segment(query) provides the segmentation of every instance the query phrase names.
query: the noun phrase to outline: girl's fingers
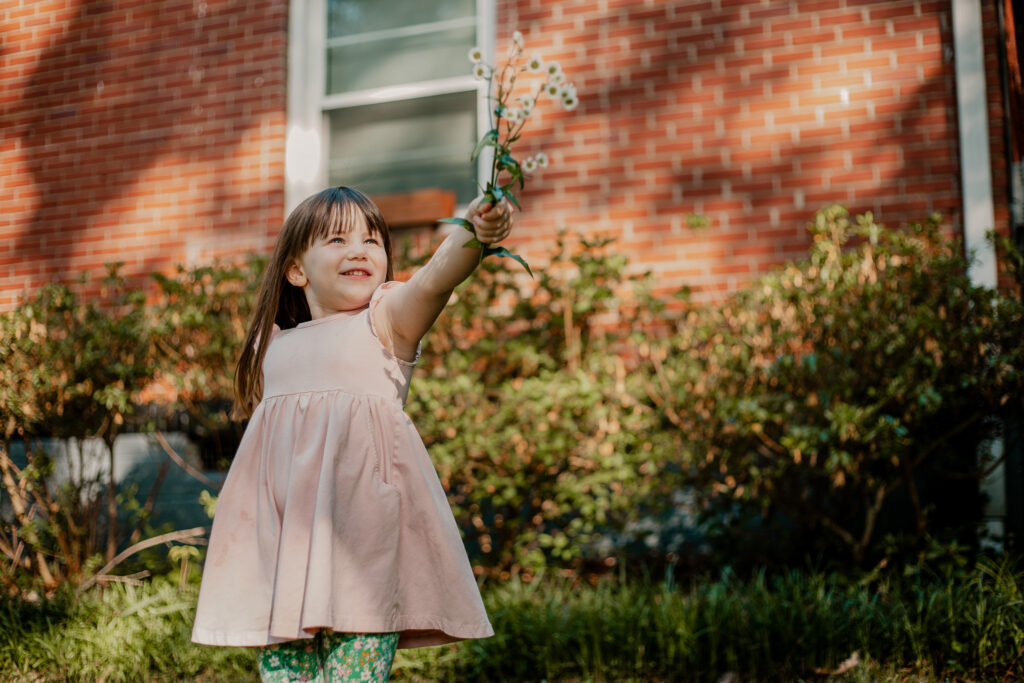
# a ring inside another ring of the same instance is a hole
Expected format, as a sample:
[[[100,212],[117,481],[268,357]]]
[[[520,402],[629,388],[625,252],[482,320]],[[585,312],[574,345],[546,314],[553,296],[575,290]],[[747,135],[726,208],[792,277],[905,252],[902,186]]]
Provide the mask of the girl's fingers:
[[[510,230],[508,226],[494,226],[486,229],[481,229],[477,231],[477,237],[481,242],[489,244],[499,242],[506,238],[509,234]]]
[[[513,209],[507,198],[503,200],[495,205],[489,203],[478,206],[472,218],[478,239],[484,243],[496,243],[506,238],[511,230]]]
[[[480,224],[485,223],[498,224],[510,222],[512,217],[512,210],[506,201],[487,211],[478,211],[474,216],[474,223]]]
[[[486,220],[495,220],[505,216],[511,215],[513,209],[510,203],[507,199],[503,199],[496,205],[489,202],[478,206],[475,212],[477,215],[482,217]]]

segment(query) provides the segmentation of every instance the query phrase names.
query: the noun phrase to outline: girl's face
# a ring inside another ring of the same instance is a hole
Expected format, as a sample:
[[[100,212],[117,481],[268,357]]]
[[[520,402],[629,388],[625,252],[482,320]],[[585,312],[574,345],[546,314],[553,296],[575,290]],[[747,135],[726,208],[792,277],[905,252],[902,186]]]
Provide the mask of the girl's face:
[[[286,277],[290,283],[304,291],[312,319],[318,319],[338,312],[355,310],[367,305],[375,289],[386,280],[387,256],[381,235],[371,234],[365,218],[360,211],[354,211],[343,230],[314,241],[305,252],[287,268]]]

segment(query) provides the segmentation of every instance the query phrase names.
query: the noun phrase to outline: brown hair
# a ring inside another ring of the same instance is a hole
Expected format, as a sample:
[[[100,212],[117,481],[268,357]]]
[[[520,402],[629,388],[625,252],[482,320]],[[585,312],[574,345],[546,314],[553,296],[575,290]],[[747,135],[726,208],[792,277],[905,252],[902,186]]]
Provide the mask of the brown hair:
[[[256,298],[252,320],[236,368],[234,418],[239,419],[249,417],[262,397],[262,365],[275,323],[282,330],[312,319],[303,290],[289,283],[286,278],[287,269],[316,241],[346,230],[352,222],[353,213],[358,210],[365,218],[370,233],[381,237],[387,258],[386,280],[393,280],[390,233],[386,222],[376,205],[367,197],[357,190],[342,186],[323,190],[300,203],[287,218],[266,268]]]

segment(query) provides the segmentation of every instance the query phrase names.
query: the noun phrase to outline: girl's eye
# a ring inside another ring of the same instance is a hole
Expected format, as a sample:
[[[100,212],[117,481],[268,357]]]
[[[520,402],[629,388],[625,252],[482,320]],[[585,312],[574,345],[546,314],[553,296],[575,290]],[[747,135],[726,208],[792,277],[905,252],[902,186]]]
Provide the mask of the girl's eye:
[[[363,241],[373,244],[377,244],[378,242],[376,238],[374,238],[370,237]]]
[[[334,237],[330,239],[329,243],[340,243],[338,244],[344,243],[344,240],[340,237]]]

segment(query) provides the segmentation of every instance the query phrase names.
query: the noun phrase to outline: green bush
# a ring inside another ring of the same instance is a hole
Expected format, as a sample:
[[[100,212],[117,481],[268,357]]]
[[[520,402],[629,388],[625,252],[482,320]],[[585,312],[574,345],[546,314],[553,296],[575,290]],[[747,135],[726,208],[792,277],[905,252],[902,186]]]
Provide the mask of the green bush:
[[[157,362],[154,399],[162,405],[155,415],[162,426],[184,432],[199,445],[205,466],[212,469],[227,470],[242,432],[242,424],[230,420],[236,359],[247,332],[257,285],[265,265],[265,258],[251,256],[242,264],[220,263],[188,269],[180,266],[172,277],[154,274],[160,294],[151,307],[155,358]]]
[[[99,295],[83,305],[66,285],[48,285],[12,311],[0,317],[0,425],[4,426],[0,448],[0,474],[9,505],[0,535],[0,553],[6,557],[7,570],[0,578],[6,581],[40,580],[51,589],[63,580],[79,581],[92,557],[114,558],[119,540],[118,495],[114,479],[114,441],[136,411],[141,391],[154,374],[143,292],[128,287],[113,265],[100,284]],[[98,437],[106,447],[106,468],[92,468],[82,462],[72,463],[62,485],[52,481],[54,463],[38,442],[45,436],[79,441]],[[19,466],[10,456],[11,439],[23,440],[28,455]]]
[[[579,559],[585,549],[598,556],[597,541],[636,519],[653,481],[652,454],[656,443],[657,413],[636,399],[643,394],[613,344],[625,342],[625,334],[600,329],[601,320],[633,300],[624,271],[625,259],[609,252],[609,241],[583,242],[573,247],[560,238],[553,263],[537,270],[538,280],[522,283],[517,274],[489,265],[463,287],[425,340],[423,365],[413,382],[408,409],[427,443],[479,571],[503,572],[534,571],[550,564],[563,567]]]
[[[919,549],[931,539],[972,543],[982,507],[977,483],[993,461],[976,455],[979,445],[998,434],[1002,418],[1011,419],[1024,408],[1024,307],[1019,300],[970,284],[962,244],[942,237],[935,221],[893,231],[875,223],[869,213],[851,222],[840,206],[820,212],[810,227],[814,239],[809,258],[771,273],[722,304],[689,307],[671,337],[643,349],[649,364],[648,393],[665,419],[679,434],[683,447],[666,469],[677,473],[678,486],[693,486],[735,562],[736,549],[760,540],[756,562],[802,557],[806,552],[837,562],[878,560],[889,548]]]
[[[1001,418],[1021,410],[1024,380],[1021,303],[969,284],[961,245],[942,238],[933,222],[889,231],[865,215],[852,223],[841,208],[821,212],[812,226],[814,244],[807,260],[781,268],[719,305],[686,307],[678,317],[644,292],[647,280],[626,277],[626,262],[607,239],[572,242],[563,234],[551,263],[538,268],[536,281],[489,261],[463,286],[427,337],[407,407],[429,448],[478,569],[499,574],[595,561],[610,565],[631,536],[656,537],[680,490],[692,494],[704,515],[697,530],[725,542],[727,564],[787,562],[812,554],[829,562],[868,562],[929,546],[973,545],[982,502],[976,480],[993,463],[974,459],[978,444],[997,433]],[[66,288],[48,288],[0,320],[0,415],[7,439],[43,434],[76,438],[99,435],[109,442],[126,426],[183,428],[204,446],[208,466],[227,466],[242,426],[228,422],[234,356],[243,337],[262,263],[254,258],[244,265],[201,267],[158,278],[159,295],[151,305],[111,273],[106,300],[82,302]],[[34,572],[52,587],[62,577],[81,576],[99,546],[72,539],[103,537],[102,481],[87,496],[44,491],[50,464],[35,450],[25,471],[2,457],[5,490],[17,492],[0,544],[15,571]],[[66,513],[72,500],[87,501],[81,515]],[[119,544],[139,534],[110,528]],[[98,520],[88,531],[61,520]],[[135,408],[141,400],[152,401],[144,416]]]

